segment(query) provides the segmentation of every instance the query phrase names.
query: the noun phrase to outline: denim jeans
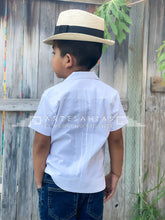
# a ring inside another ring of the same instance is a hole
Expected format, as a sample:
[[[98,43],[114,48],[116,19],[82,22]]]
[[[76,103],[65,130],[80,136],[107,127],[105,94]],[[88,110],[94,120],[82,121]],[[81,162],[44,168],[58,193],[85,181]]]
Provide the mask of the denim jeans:
[[[40,219],[43,220],[102,220],[103,218],[103,191],[96,193],[86,194],[88,193],[74,193],[65,191],[57,186],[53,181],[50,175],[46,174],[45,173],[43,180],[41,189],[38,189],[39,199],[39,207]]]

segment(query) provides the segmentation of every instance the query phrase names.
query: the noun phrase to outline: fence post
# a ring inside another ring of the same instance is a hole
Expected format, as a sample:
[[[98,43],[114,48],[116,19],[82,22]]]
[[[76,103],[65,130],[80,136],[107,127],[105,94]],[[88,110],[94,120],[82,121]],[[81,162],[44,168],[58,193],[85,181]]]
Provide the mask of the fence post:
[[[126,129],[126,138],[125,161],[125,215],[124,220],[132,219],[133,211],[133,204],[135,200],[135,196],[130,193],[137,193],[139,189],[140,180],[139,176],[140,172],[140,163],[141,131],[141,113],[142,91],[143,65],[143,36],[144,14],[144,3],[142,3],[132,7],[130,15],[133,22],[133,24],[130,29],[129,39],[128,54],[128,68],[127,91],[128,101],[129,105],[127,114],[129,123]]]

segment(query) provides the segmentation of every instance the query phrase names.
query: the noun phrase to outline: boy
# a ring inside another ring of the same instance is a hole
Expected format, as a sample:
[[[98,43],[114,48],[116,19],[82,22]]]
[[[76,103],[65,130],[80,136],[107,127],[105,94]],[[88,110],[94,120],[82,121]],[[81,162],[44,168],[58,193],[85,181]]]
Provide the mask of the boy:
[[[57,76],[66,80],[46,90],[42,96],[38,109],[31,123],[30,127],[36,131],[34,139],[33,152],[34,173],[39,195],[39,208],[41,220],[101,220],[103,217],[103,203],[109,200],[114,193],[122,170],[123,156],[123,141],[121,128],[127,123],[126,117],[120,102],[120,99],[117,91],[100,81],[94,72],[89,71],[97,62],[101,56],[102,50],[102,44],[112,45],[115,42],[109,40],[103,39],[104,33],[104,20],[90,13],[80,10],[67,10],[60,14],[55,30],[55,34],[44,41],[44,42],[53,46],[52,67]],[[111,171],[105,178],[104,173],[104,143],[108,140],[111,162]]]

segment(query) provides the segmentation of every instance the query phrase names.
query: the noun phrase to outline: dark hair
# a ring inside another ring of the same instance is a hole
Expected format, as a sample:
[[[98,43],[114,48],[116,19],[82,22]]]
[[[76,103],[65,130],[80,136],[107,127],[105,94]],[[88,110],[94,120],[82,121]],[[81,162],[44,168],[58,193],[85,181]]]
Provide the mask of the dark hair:
[[[53,46],[53,47],[56,46],[60,49],[61,55],[63,57],[68,53],[72,55],[76,58],[77,64],[77,66],[82,67],[83,67],[88,70],[89,70],[96,65],[97,62],[101,56],[102,52],[102,45],[101,43],[89,42],[82,41],[64,40],[55,40]]]

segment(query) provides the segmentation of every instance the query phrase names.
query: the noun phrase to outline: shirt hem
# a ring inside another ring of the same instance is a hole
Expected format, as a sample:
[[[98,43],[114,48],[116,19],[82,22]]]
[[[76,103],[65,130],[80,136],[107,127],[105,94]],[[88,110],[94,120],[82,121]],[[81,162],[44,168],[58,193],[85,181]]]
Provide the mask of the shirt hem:
[[[53,174],[50,170],[46,168],[45,171],[45,173],[49,174],[52,178],[55,184],[62,189],[69,192],[78,193],[95,193],[103,191],[105,188],[105,176],[103,181],[103,178],[96,180],[96,178],[94,182],[93,182],[90,180],[88,180],[84,181],[84,178],[80,177],[73,177],[69,178],[69,177],[58,176]]]

